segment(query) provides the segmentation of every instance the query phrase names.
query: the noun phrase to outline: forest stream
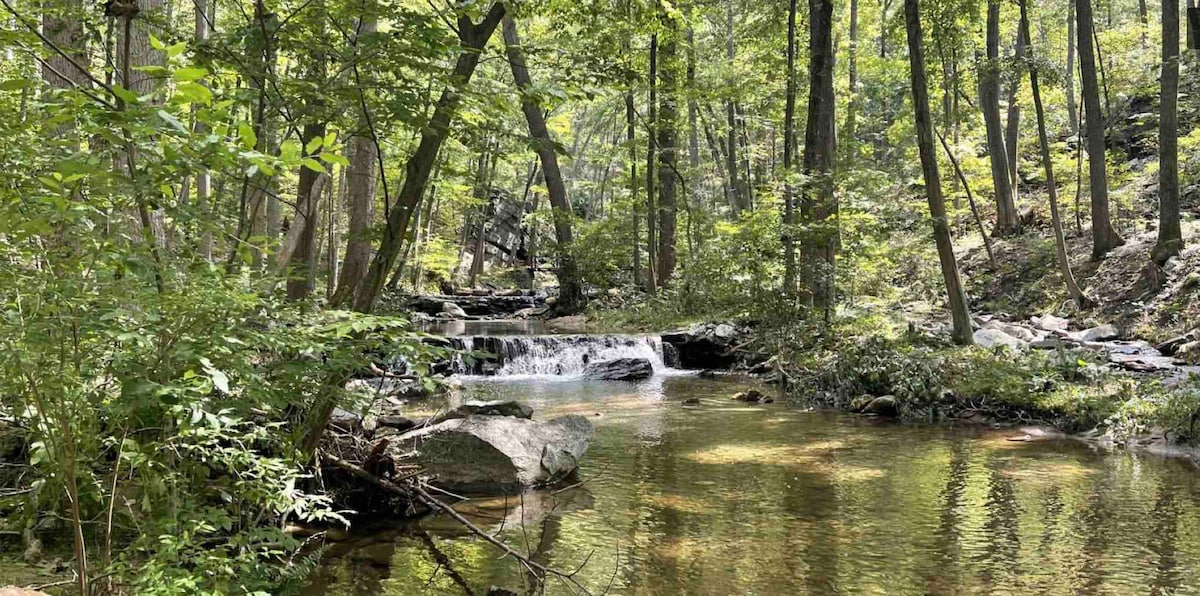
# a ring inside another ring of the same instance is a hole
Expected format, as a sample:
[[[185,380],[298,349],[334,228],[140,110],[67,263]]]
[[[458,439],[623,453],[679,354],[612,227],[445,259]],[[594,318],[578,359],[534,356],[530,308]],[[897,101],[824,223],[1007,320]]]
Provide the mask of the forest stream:
[[[537,420],[573,412],[591,417],[597,429],[576,479],[553,490],[532,491],[517,497],[466,501],[457,508],[540,564],[575,573],[575,580],[593,594],[942,594],[965,593],[1086,594],[1197,594],[1195,573],[1200,563],[1200,477],[1189,462],[1141,453],[1100,451],[1075,440],[1017,441],[1014,430],[895,423],[873,418],[791,408],[781,404],[749,405],[731,401],[730,396],[753,385],[747,378],[706,379],[664,366],[654,340],[637,337],[573,337],[570,348],[531,351],[522,364],[489,377],[467,376],[451,399],[516,399],[532,405]],[[493,586],[523,593],[532,585],[519,564],[442,517],[431,517],[405,524],[356,525],[350,536],[330,546],[310,583],[308,594],[390,595],[483,593]],[[574,373],[570,361],[590,349],[609,357],[635,352],[655,356],[655,376],[639,383],[590,381]],[[554,343],[533,323],[472,322],[434,331],[459,336],[486,335]],[[551,578],[544,588],[548,594],[580,593],[579,588]],[[555,357],[568,365],[548,366]]]

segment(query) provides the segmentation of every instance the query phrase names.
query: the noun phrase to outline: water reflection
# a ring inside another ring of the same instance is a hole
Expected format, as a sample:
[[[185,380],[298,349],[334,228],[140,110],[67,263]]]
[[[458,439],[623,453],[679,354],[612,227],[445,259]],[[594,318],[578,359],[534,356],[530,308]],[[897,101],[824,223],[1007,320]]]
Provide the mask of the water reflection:
[[[501,535],[541,563],[570,570],[587,561],[576,578],[593,592],[634,595],[689,594],[1198,594],[1195,572],[1200,560],[1200,476],[1183,462],[1126,454],[1104,455],[1070,442],[1008,442],[1001,433],[980,430],[894,425],[866,419],[792,410],[778,405],[746,407],[727,398],[741,387],[739,381],[662,376],[649,383],[506,381],[469,382],[464,396],[520,398],[533,404],[541,418],[569,412],[589,415],[598,429],[580,476],[588,482],[574,495],[555,495],[521,526],[505,514]],[[492,585],[524,593],[531,582],[518,563],[434,518],[413,529],[387,531],[335,546],[313,579],[311,593],[385,595],[484,593]],[[569,586],[551,581],[545,593],[571,594]],[[685,396],[701,399],[699,408],[679,405]]]

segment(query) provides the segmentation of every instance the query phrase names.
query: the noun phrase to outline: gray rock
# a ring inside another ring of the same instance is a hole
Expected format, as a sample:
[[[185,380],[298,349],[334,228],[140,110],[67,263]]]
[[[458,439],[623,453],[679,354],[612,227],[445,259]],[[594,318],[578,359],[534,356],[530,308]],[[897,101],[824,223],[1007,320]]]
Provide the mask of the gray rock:
[[[1079,333],[1077,339],[1084,341],[1107,341],[1119,338],[1120,334],[1117,328],[1111,324],[1104,324],[1089,329]]]
[[[548,484],[566,477],[577,468],[580,459],[586,451],[593,429],[592,423],[582,416],[570,415],[544,422],[504,416],[474,416],[446,421],[411,433],[387,447],[398,458],[415,449],[417,462],[433,479],[434,484],[449,490],[474,493],[495,494],[512,492],[522,487]]]
[[[1056,337],[1046,337],[1032,342],[1028,345],[1033,349],[1046,350],[1067,349],[1075,347],[1079,344],[1071,339]]]
[[[988,324],[988,328],[999,330],[1026,343],[1034,341],[1041,337],[1029,328],[1013,324],[998,322]]]
[[[866,414],[889,417],[895,417],[899,415],[899,409],[894,396],[888,395],[879,397],[873,399],[862,408],[861,413]]]
[[[612,360],[590,363],[585,367],[584,374],[587,378],[598,380],[609,380],[624,381],[639,380],[649,378],[653,375],[653,366],[649,360],[641,358],[622,358]]]
[[[1158,345],[1157,348],[1160,352],[1166,355],[1174,355],[1183,346],[1197,339],[1195,332],[1174,337]]]
[[[1020,349],[1025,347],[1026,343],[1019,339],[997,329],[980,329],[973,334],[974,343],[986,349],[990,349],[1000,346],[1012,349]]]
[[[469,416],[504,416],[528,419],[532,419],[533,409],[526,404],[511,400],[496,400],[494,401],[467,401],[443,415],[441,421],[458,418],[465,418]]]
[[[456,319],[465,319],[468,315],[460,306],[452,302],[444,302],[442,305],[442,313]]]
[[[1041,317],[1033,316],[1030,321],[1039,329],[1049,332],[1062,331],[1066,331],[1070,323],[1069,319],[1060,318],[1053,315],[1046,315]]]

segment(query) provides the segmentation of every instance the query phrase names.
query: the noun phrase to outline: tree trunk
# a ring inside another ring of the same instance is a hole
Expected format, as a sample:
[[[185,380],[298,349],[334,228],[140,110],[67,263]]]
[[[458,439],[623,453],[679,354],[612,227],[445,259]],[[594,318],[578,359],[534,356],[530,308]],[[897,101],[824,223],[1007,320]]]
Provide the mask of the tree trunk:
[[[647,264],[647,289],[653,292],[657,289],[657,240],[656,205],[657,133],[657,80],[658,34],[651,34],[649,51],[647,141],[646,182]]]
[[[832,27],[833,0],[809,0],[810,20],[809,100],[805,135],[804,172],[808,176],[801,205],[801,221],[810,231],[801,246],[805,271],[804,280],[810,306],[823,312],[825,320],[829,320],[835,299],[835,257],[838,240],[837,225],[838,201],[834,193],[834,163],[836,159],[835,120],[835,103],[833,79],[834,58],[832,40]]]
[[[1018,152],[1020,125],[1020,107],[1018,100],[1021,77],[1013,77],[1007,93],[1008,106],[1006,117],[1005,144],[1011,185],[1013,190],[1014,203],[1019,193],[1018,160]],[[1023,60],[1028,40],[1019,29],[1014,44],[1014,54],[1015,60],[1019,65]]]
[[[787,32],[787,58],[783,152],[784,184],[784,203],[782,240],[784,251],[784,271],[783,294],[790,304],[795,295],[796,285],[796,261],[794,240],[792,236],[794,232],[794,188],[792,183],[795,140],[795,107],[797,90],[796,61],[796,34],[797,0],[789,0]],[[848,116],[848,127],[852,125]]]
[[[1161,265],[1173,256],[1179,253],[1183,246],[1180,224],[1180,196],[1178,166],[1178,102],[1180,37],[1178,0],[1162,0],[1162,58],[1160,100],[1159,145],[1160,158],[1159,171],[1159,194],[1160,210],[1157,242],[1153,254],[1154,261]]]
[[[727,131],[726,148],[727,170],[730,189],[733,196],[735,208],[735,216],[748,209],[749,202],[738,171],[737,130],[734,100],[731,96],[726,102]],[[726,0],[726,56],[730,70],[733,71],[736,55],[735,44],[733,0]]]
[[[316,233],[319,220],[319,208],[322,189],[317,179],[328,176],[305,167],[300,167],[297,189],[297,206],[303,205],[306,209],[302,223],[298,213],[292,225],[301,227],[297,245],[288,262],[287,299],[294,301],[306,299],[314,289],[317,266]],[[326,126],[324,122],[316,122],[304,125],[301,142],[306,146],[310,140],[325,136]],[[324,60],[319,58],[317,69],[324,73]]]
[[[988,154],[990,159],[997,213],[994,235],[1000,237],[1018,233],[1020,226],[1019,215],[1016,208],[1003,130],[1000,117],[999,98],[1000,73],[1001,67],[998,56],[999,46],[999,22],[1000,0],[988,0],[986,47],[986,59],[979,74],[980,96],[980,106],[985,121]]]
[[[962,288],[940,184],[936,151],[934,144],[932,120],[930,112],[922,45],[923,44],[919,12],[918,0],[904,0],[904,7],[916,128],[924,181],[941,268],[945,280],[953,324],[953,337],[957,344],[969,345],[973,343],[972,323],[965,295]]]
[[[88,87],[90,83],[87,74],[75,65],[86,67],[88,63],[87,52],[87,39],[81,18],[85,13],[82,0],[66,0],[53,7],[47,6],[42,16],[42,31],[46,38],[71,58],[69,59],[54,52],[46,57],[41,69],[43,80],[47,86],[53,89],[68,89],[75,86]]]
[[[1077,135],[1079,131],[1078,109],[1076,102],[1075,80],[1076,74],[1076,45],[1075,0],[1067,0],[1068,5],[1067,28],[1067,42],[1066,83],[1066,105],[1069,113],[1068,118],[1069,127],[1071,135]]]
[[[857,93],[858,83],[857,60],[858,36],[858,0],[850,0],[849,46],[848,51],[848,94],[846,119],[842,139],[842,151],[844,156],[844,162],[848,166],[852,165],[857,153],[856,130],[856,122],[858,107],[858,98]],[[794,24],[789,23],[789,28],[794,29]],[[786,137],[785,133],[785,151],[786,149]]]
[[[368,129],[370,124],[365,101],[360,103],[357,128],[359,132],[350,138],[347,144],[351,157],[346,176],[348,225],[346,248],[339,274],[337,287],[330,302],[332,307],[340,308],[352,303],[369,266],[372,243],[369,233],[372,222],[378,173],[376,167],[379,157],[379,149]],[[375,32],[377,27],[376,16],[364,14],[359,21],[354,44],[357,51],[358,40]]]
[[[1042,159],[1050,205],[1060,272],[1068,289],[1069,294],[1081,309],[1086,307],[1088,303],[1071,270],[1057,195],[1057,186],[1054,174],[1043,106],[1040,93],[1038,71],[1032,59],[1027,62],[1037,124],[1040,153]],[[1021,16],[1020,27],[1020,35],[1026,39],[1030,39],[1028,16],[1025,0],[1019,0]],[[1033,53],[1030,48],[1031,59]]]
[[[573,256],[572,211],[558,163],[553,143],[546,126],[542,109],[532,91],[532,83],[526,64],[515,23],[510,17],[504,17],[503,34],[507,53],[514,79],[522,94],[522,107],[542,168],[551,206],[553,222],[560,255],[560,265],[558,275],[560,288],[557,309],[563,312],[572,313],[582,309],[584,300],[581,283]]]
[[[687,56],[686,89],[688,100],[689,149],[689,166],[693,172],[690,176],[695,176],[700,164],[698,109],[696,82],[696,57],[694,35],[694,31],[690,26],[687,30]]]
[[[676,262],[678,164],[677,151],[677,56],[678,36],[673,19],[668,16],[664,20],[664,40],[660,49],[661,64],[658,73],[661,84],[657,130],[659,188],[657,206],[658,236],[656,282],[659,288],[668,287],[675,270]]]
[[[369,312],[375,303],[402,244],[404,234],[413,212],[419,205],[441,146],[449,134],[449,126],[461,102],[461,94],[473,75],[485,45],[499,23],[505,11],[504,5],[498,2],[493,4],[480,24],[475,24],[466,16],[459,17],[457,25],[462,51],[458,57],[449,83],[440,96],[431,118],[424,128],[418,145],[407,161],[405,182],[389,215],[383,239],[355,298],[354,309],[361,312]],[[329,412],[324,412],[324,419],[328,418]]]
[[[1106,168],[1105,118],[1101,110],[1099,85],[1096,70],[1096,60],[1093,49],[1093,20],[1091,0],[1076,0],[1079,60],[1082,76],[1083,100],[1086,117],[1086,125],[1091,203],[1093,245],[1092,258],[1097,260],[1102,258],[1112,249],[1122,245],[1123,241],[1112,226],[1110,220]]]
[[[628,174],[630,190],[630,200],[632,208],[632,233],[631,270],[632,280],[635,287],[642,284],[640,238],[640,214],[638,196],[639,180],[637,170],[636,126],[636,114],[633,89],[635,83],[633,75],[630,74],[624,99],[626,112],[626,140],[628,145],[629,159],[629,167]],[[625,48],[626,55],[632,57],[630,40],[626,39]]]

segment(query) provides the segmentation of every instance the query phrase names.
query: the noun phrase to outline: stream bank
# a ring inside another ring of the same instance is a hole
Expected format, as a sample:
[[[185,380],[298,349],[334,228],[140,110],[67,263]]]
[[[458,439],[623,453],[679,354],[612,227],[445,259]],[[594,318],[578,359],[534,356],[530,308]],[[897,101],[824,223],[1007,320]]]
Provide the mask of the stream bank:
[[[455,507],[486,532],[508,542],[534,562],[570,571],[591,593],[629,594],[828,593],[974,593],[1020,591],[1050,594],[1086,592],[1141,593],[1182,590],[1200,562],[1200,543],[1187,528],[1200,527],[1200,478],[1181,462],[1125,451],[1105,452],[1051,434],[1034,441],[1014,441],[1014,431],[978,425],[907,425],[872,417],[732,400],[733,395],[758,387],[756,379],[737,373],[711,375],[658,365],[650,378],[633,382],[592,380],[575,370],[519,374],[543,366],[529,360],[505,374],[459,375],[444,396],[411,401],[414,417],[468,402],[516,400],[531,407],[534,420],[578,414],[591,420],[596,430],[575,480],[561,486],[463,502]],[[525,593],[534,579],[523,565],[442,515],[411,522],[363,524],[330,543],[306,593],[364,595],[484,593],[491,587]],[[568,339],[567,348],[615,356],[613,338]],[[545,336],[501,335],[516,355],[521,344],[547,343]],[[546,594],[578,593],[577,589],[550,578]],[[467,337],[491,337],[475,326]]]

